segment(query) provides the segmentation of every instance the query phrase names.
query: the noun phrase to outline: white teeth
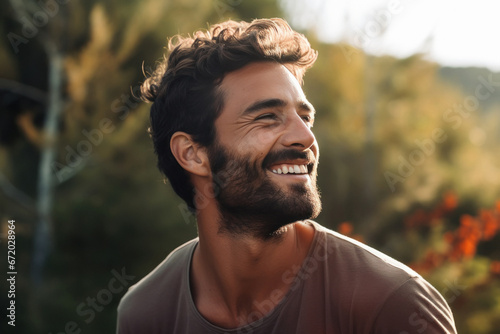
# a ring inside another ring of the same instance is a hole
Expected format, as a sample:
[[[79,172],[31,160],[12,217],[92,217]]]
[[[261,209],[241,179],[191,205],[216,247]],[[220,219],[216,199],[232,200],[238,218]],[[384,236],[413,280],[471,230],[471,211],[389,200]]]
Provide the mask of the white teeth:
[[[306,166],[304,165],[298,165],[288,166],[284,165],[280,168],[274,169],[271,171],[276,174],[307,174],[308,171]]]

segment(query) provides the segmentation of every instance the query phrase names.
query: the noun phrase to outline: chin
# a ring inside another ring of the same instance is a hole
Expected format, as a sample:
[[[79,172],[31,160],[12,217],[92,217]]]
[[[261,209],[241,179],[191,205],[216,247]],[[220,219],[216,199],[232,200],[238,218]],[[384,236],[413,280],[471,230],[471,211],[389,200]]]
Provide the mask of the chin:
[[[321,211],[321,202],[318,192],[307,188],[302,185],[295,185],[287,192],[289,196],[284,196],[283,191],[278,191],[280,196],[267,197],[265,200],[256,202],[248,201],[244,201],[237,206],[229,206],[219,203],[219,207],[221,215],[220,227],[219,231],[224,233],[228,232],[233,235],[250,235],[265,240],[275,238],[279,238],[287,229],[289,225],[299,221],[316,218]]]

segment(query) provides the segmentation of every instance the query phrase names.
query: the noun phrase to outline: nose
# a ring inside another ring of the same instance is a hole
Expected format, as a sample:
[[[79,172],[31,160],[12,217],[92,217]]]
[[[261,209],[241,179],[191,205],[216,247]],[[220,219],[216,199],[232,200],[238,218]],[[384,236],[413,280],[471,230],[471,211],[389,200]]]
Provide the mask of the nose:
[[[290,147],[294,147],[298,148],[307,149],[311,148],[315,143],[316,139],[310,127],[301,117],[301,116],[294,112],[293,116],[289,117],[286,123],[286,128],[285,132],[282,137],[282,142],[284,146]]]

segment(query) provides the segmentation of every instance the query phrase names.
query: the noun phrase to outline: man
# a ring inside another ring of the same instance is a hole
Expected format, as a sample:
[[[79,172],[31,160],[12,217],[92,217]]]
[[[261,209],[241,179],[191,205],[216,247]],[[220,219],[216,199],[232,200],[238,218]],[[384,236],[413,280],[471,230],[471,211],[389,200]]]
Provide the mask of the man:
[[[177,248],[152,272],[129,290],[121,301],[118,311],[118,334],[170,333],[305,333],[309,334],[324,333],[456,333],[452,314],[440,294],[418,274],[402,264],[370,248],[322,227],[310,220],[319,214],[321,205],[316,183],[319,149],[312,130],[315,111],[301,89],[303,73],[315,62],[316,54],[303,35],[296,33],[281,18],[238,23],[230,21],[212,27],[206,32],[197,32],[193,38],[179,38],[169,44],[170,54],[143,86],[143,97],[154,102],[151,109],[151,132],[160,170],[166,175],[175,191],[196,215],[199,237]]]

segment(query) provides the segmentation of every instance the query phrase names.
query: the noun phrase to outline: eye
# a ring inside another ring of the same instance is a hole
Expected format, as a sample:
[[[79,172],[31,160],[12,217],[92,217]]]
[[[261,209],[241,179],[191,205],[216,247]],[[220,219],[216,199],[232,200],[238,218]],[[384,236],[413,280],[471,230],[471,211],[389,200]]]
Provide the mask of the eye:
[[[310,115],[302,115],[301,117],[303,121],[311,127],[312,127],[312,126],[314,122],[314,117],[313,117]]]
[[[257,120],[268,120],[266,119],[273,120],[277,118],[277,116],[275,114],[271,113],[268,113],[260,115],[254,119]]]

